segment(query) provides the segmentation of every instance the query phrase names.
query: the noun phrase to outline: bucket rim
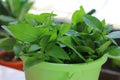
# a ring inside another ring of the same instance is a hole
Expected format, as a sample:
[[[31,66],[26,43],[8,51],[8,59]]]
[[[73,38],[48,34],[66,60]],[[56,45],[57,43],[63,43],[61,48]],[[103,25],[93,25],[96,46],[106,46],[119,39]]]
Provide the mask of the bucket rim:
[[[107,55],[103,55],[103,56],[93,61],[86,63],[70,64],[65,64],[55,63],[45,62],[41,62],[35,65],[30,67],[28,70],[33,69],[39,69],[37,68],[42,69],[53,70],[57,71],[55,70],[60,71],[77,71],[87,69],[98,67],[100,68],[107,60],[108,56]]]

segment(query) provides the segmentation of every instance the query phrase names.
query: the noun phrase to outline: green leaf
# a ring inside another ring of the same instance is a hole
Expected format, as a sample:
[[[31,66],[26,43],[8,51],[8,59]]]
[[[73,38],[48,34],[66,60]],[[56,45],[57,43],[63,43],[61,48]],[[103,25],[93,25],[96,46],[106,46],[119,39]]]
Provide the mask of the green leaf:
[[[120,56],[120,47],[112,46],[109,48],[108,47],[109,51],[108,53],[113,56]]]
[[[39,39],[40,35],[42,35],[43,30],[42,32],[40,27],[34,27],[28,24],[15,24],[17,25],[6,26],[2,26],[5,30],[11,34],[11,35],[19,40],[23,41],[27,42],[25,41],[32,42],[33,42]]]
[[[40,46],[36,44],[32,44],[34,45],[31,45],[28,51],[30,52],[35,51],[40,49]]]
[[[46,36],[49,36],[50,34],[49,28],[44,27],[46,28],[39,26],[38,25],[39,31],[38,35],[39,34],[40,34],[39,39],[41,39]]]
[[[81,59],[85,61],[85,59],[74,47],[74,45],[71,37],[70,36],[66,36],[64,37],[63,37],[59,39],[60,41],[61,42],[73,50]]]
[[[72,47],[74,45],[72,41],[72,37],[70,36],[66,36],[59,38],[59,41],[66,45],[67,46]]]
[[[102,54],[106,51],[104,50],[108,50],[106,49],[111,45],[111,41],[108,41],[106,42],[100,46],[97,50],[98,53]]]
[[[40,15],[37,15],[28,13],[24,15],[25,19],[35,19]]]
[[[11,22],[16,21],[16,19],[10,16],[0,15],[0,21],[7,22]]]
[[[29,13],[28,15],[28,13],[24,15],[24,20],[25,18],[26,23],[33,25],[33,26],[38,24],[35,19],[35,17],[38,15],[32,14]]]
[[[19,15],[21,7],[22,6],[20,0],[7,0],[8,6],[9,6],[12,13],[13,14],[17,17]]]
[[[23,69],[26,70],[32,66],[36,64],[41,62],[42,60],[36,56],[32,57],[24,56],[24,58],[22,58],[23,62],[24,62],[24,66]],[[38,55],[39,57],[41,56],[39,55]]]
[[[10,15],[11,13],[8,6],[7,7],[7,3],[2,0],[1,2],[0,0],[0,14],[6,15]]]
[[[118,44],[114,39],[110,39],[113,44],[117,46],[118,46]]]
[[[105,26],[106,24],[106,22],[104,18],[101,23],[102,23],[102,26]]]
[[[73,13],[72,18],[72,22],[75,26],[77,23],[83,22],[83,21],[82,17],[85,13],[84,9],[81,5],[80,10],[77,10]]]
[[[107,35],[107,37],[115,39],[120,38],[120,31],[114,31],[116,32],[112,32]]]
[[[62,24],[60,28],[60,32],[59,33],[61,36],[65,34],[67,31],[68,33],[68,31],[71,27],[71,25],[69,24]]]
[[[79,58],[77,54],[74,52],[70,55],[70,58],[73,63],[79,63],[83,62],[83,60]]]
[[[111,25],[106,25],[104,29],[104,32],[102,33],[106,34],[110,33],[113,29],[113,26]]]
[[[33,2],[27,2],[29,3],[25,3],[22,7],[18,17],[19,20],[23,20],[25,14],[26,14],[33,4]]]
[[[50,62],[57,63],[59,63],[63,64],[65,63],[61,60],[57,58],[53,57],[51,59],[50,57]]]
[[[9,50],[7,51],[13,50],[13,47],[16,41],[14,38],[7,38],[1,42],[0,43],[0,48],[4,49],[5,50]]]
[[[80,52],[86,52],[91,53],[95,53],[95,51],[91,48],[87,46],[77,46],[76,49]]]
[[[108,57],[112,58],[113,60],[117,59],[115,60],[120,60],[120,47],[114,46],[110,46],[112,47],[108,48]]]
[[[68,55],[61,47],[54,45],[48,45],[47,49],[44,51],[46,51],[46,55],[47,54],[50,56],[55,57],[53,58],[65,59],[69,60],[70,59]]]
[[[55,41],[57,38],[57,30],[53,29],[55,30],[51,31],[51,35],[49,41],[52,42],[50,41]]]
[[[17,57],[22,56],[20,54],[23,50],[25,46],[19,42],[18,42],[13,46],[13,50],[16,56]]]
[[[25,18],[29,24],[32,20],[32,24],[33,22],[34,20],[34,24],[36,22],[38,24],[49,27],[53,22],[52,19],[52,17],[56,16],[56,14],[50,13],[43,13],[39,15],[30,14],[26,14],[25,17]],[[30,21],[30,22],[29,23],[29,21]]]
[[[97,10],[93,9],[86,14],[91,15],[95,13],[96,11]]]
[[[84,15],[83,18],[84,22],[90,27],[96,30],[102,31],[103,29],[102,23],[95,17],[88,15]]]
[[[49,60],[49,56],[48,55],[35,52],[31,53],[21,53],[25,55],[20,56],[20,57],[22,60],[24,64],[24,68],[22,69],[26,70],[31,67],[34,66],[34,65],[46,60]]]
[[[68,36],[80,36],[80,35],[77,31],[73,30],[69,30],[66,34]]]
[[[43,13],[35,17],[36,21],[39,23],[46,23],[50,20],[52,19],[50,18],[56,16],[56,14],[50,13]]]
[[[72,36],[72,38],[77,45],[82,45],[81,42],[82,42],[81,39],[77,38],[79,37]]]
[[[39,45],[43,48],[44,48],[48,45],[50,37],[51,36],[45,36],[40,40]]]

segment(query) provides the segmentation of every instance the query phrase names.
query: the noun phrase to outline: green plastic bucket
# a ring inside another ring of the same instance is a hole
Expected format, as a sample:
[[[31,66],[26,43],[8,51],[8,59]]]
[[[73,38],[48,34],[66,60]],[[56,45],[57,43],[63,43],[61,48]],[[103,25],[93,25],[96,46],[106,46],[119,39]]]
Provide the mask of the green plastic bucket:
[[[80,64],[60,64],[54,63],[42,62],[31,67],[25,71],[26,80],[98,80],[99,75],[101,68],[102,65],[106,62],[107,58],[107,56],[104,56],[92,62]]]

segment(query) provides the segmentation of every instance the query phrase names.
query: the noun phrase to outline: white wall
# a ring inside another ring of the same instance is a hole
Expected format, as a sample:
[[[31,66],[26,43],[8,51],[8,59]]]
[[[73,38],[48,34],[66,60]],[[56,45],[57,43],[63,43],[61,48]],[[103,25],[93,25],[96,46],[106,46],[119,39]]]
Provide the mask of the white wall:
[[[96,15],[100,20],[101,18],[101,20],[105,18],[107,23],[110,23],[116,25],[120,25],[120,19],[119,21],[120,16],[120,12],[119,9],[120,5],[119,0],[32,0],[36,2],[35,3],[32,10],[29,12],[40,14],[38,13],[47,12],[53,12],[57,14],[58,14],[58,18],[66,19],[70,19],[73,12],[77,9],[79,9],[80,5],[84,5],[83,6],[87,12],[91,10],[92,9],[96,9],[97,13],[96,11],[95,17]]]

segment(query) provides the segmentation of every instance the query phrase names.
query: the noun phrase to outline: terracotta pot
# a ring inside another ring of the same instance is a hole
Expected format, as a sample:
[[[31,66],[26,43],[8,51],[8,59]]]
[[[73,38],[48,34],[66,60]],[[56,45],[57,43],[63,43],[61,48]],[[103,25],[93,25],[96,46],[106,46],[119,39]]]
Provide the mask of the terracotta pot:
[[[13,62],[8,61],[0,60],[0,65],[1,65],[15,69],[20,70],[22,71],[23,69],[23,62],[21,61],[11,61]],[[0,51],[0,55],[5,54],[7,52],[3,51]]]

